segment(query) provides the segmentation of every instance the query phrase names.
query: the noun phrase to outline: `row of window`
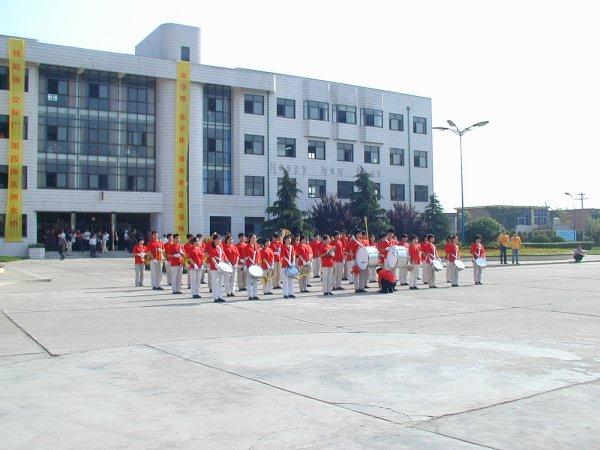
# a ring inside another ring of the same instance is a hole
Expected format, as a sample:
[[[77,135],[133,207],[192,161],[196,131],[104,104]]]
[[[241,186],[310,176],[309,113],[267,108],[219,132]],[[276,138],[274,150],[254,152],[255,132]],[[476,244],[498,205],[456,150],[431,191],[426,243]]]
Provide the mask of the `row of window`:
[[[0,90],[10,90],[10,81],[9,66],[0,66]],[[29,75],[29,69],[25,68],[25,76],[24,91],[28,93]]]
[[[264,136],[246,134],[244,140],[244,148],[245,154],[256,155],[264,155]],[[293,138],[287,138],[277,137],[277,156],[296,158],[296,140]],[[326,145],[325,141],[309,140],[307,149],[308,159],[321,160],[326,160]],[[350,162],[354,162],[354,144],[348,143],[337,143],[337,161]],[[380,147],[371,145],[364,145],[364,163],[376,164],[380,164]],[[389,159],[389,164],[396,166],[404,166],[405,162],[404,149],[396,148],[390,148]],[[426,151],[413,151],[413,167],[428,168],[428,156]]]
[[[9,115],[4,114],[0,114],[0,139],[8,139],[10,136],[10,120]],[[23,132],[23,139],[26,140],[28,139],[28,117],[24,115]]]
[[[310,100],[305,100],[303,104],[303,115],[304,119],[324,121],[330,121],[329,117],[330,107],[329,103]],[[331,109],[332,113],[332,121],[335,123],[357,124],[357,108],[354,106],[334,104]],[[360,108],[360,125],[365,126],[383,128],[383,123],[384,115],[382,110],[367,108]],[[248,114],[264,115],[264,96],[251,94],[245,94],[244,101],[244,112]],[[296,101],[292,99],[281,98],[277,98],[277,117],[296,119]],[[389,113],[388,122],[388,129],[395,131],[404,131],[404,118],[403,114]],[[413,118],[413,133],[420,134],[427,134],[427,119],[422,117],[414,117]]]
[[[245,196],[265,196],[265,177],[261,176],[245,176],[245,187],[244,192]],[[321,198],[327,195],[326,180],[318,179],[308,179],[308,198]],[[354,181],[345,181],[339,180],[337,183],[337,197],[341,199],[349,199],[354,191]],[[392,183],[390,186],[390,193],[389,197],[391,201],[405,201],[405,185]],[[428,192],[428,186],[424,185],[414,185],[414,202],[427,202],[429,197]],[[381,191],[381,187],[379,183],[375,183],[377,195],[382,195]],[[278,178],[278,189],[281,183],[281,178]],[[297,180],[291,179],[295,182]]]

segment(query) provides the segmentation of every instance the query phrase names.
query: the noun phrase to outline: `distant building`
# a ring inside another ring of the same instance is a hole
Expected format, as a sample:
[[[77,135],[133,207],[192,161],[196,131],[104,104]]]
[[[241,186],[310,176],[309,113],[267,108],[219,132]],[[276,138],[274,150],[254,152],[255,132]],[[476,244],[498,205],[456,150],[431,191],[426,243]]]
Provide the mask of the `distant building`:
[[[490,205],[488,206],[481,206],[465,207],[466,221],[483,217],[490,217],[496,220],[507,230],[513,230],[521,233],[530,232],[534,230],[548,229],[551,224],[549,219],[550,215],[548,206],[528,206],[506,205]],[[460,229],[461,208],[456,208],[456,228]]]

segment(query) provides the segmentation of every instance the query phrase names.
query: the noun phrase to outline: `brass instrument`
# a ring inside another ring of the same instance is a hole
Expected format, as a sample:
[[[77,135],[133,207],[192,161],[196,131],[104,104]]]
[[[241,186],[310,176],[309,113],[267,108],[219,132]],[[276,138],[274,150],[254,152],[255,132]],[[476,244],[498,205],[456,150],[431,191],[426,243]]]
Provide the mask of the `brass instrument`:
[[[260,279],[261,283],[264,285],[268,282],[273,278],[273,269],[269,269],[271,270],[265,270],[263,275]]]
[[[306,263],[306,264],[300,267],[298,277],[296,278],[303,278],[310,277],[311,273],[311,265],[310,263]]]

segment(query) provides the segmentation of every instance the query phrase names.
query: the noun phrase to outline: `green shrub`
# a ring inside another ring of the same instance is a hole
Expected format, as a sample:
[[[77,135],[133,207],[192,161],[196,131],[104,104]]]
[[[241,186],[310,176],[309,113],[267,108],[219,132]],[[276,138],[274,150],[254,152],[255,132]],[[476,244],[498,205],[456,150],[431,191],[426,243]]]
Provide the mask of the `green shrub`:
[[[547,236],[543,234],[533,234],[533,235],[530,240],[530,242],[535,243],[547,243],[551,242],[551,239]]]
[[[550,242],[565,242],[565,239],[560,236],[556,235],[551,235],[550,238]]]
[[[481,217],[466,224],[465,229],[467,242],[462,244],[470,243],[474,241],[476,235],[481,235],[484,243],[495,242],[502,230],[502,227],[500,223],[491,217]]]
[[[589,242],[553,242],[545,243],[527,242],[523,243],[523,246],[528,247],[546,248],[567,249],[574,249],[579,244],[581,244],[584,250],[591,250],[594,244],[593,242]]]
[[[35,243],[34,244],[30,244],[29,243],[28,248],[45,248],[45,245],[40,243]]]

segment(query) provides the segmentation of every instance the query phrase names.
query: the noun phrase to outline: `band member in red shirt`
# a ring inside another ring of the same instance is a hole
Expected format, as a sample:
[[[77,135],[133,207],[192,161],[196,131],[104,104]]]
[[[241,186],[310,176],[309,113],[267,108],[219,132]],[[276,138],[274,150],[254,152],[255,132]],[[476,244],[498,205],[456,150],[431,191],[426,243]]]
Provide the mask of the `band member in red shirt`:
[[[408,286],[408,271],[406,266],[404,267],[399,269],[399,285],[402,286]],[[406,248],[406,249],[408,253],[409,246],[408,239],[408,235],[406,234],[402,234],[398,243],[399,246],[402,246]]]
[[[421,258],[421,249],[419,243],[418,237],[414,235],[410,238],[409,255],[409,264],[414,268],[410,273],[409,289],[414,290],[418,290],[417,283],[417,279],[422,259]]]
[[[348,256],[348,260],[351,264],[351,269],[353,276],[353,281],[355,292],[358,293],[365,292],[366,284],[368,277],[368,269],[361,270],[356,263],[356,255],[359,249],[365,245],[363,241],[363,234],[361,230],[355,230],[346,247],[346,252]]]
[[[350,280],[350,284],[352,281],[352,274],[350,268],[348,264],[348,256],[346,247],[349,241],[348,234],[347,236],[346,230],[342,230],[340,234],[340,240],[342,243],[344,251],[343,256],[344,268],[342,280]]]
[[[446,264],[446,280],[449,284],[453,281],[451,279],[452,275],[452,268],[450,262],[449,264],[449,259],[451,251],[452,245],[452,236],[448,236],[446,240],[446,243],[444,249]]]
[[[333,281],[334,261],[335,247],[331,243],[329,235],[324,234],[322,244],[320,247],[320,255],[322,267],[321,269],[322,275],[322,285],[324,296],[333,295],[332,291],[333,289]]]
[[[200,298],[199,292],[201,281],[202,266],[204,261],[204,249],[198,237],[192,237],[190,241],[191,245],[186,253],[189,259],[189,268],[188,268],[190,275],[192,297],[196,299]]]
[[[164,248],[163,244],[158,237],[158,231],[152,231],[150,241],[147,246],[148,253],[150,254],[151,260],[150,264],[151,272],[151,281],[153,290],[164,290],[161,286],[162,276],[162,266],[164,258]]]
[[[216,233],[212,235],[211,243],[208,245],[208,249],[209,261],[208,259],[210,273],[213,299],[215,303],[220,303],[225,302],[222,291],[223,289],[224,277],[223,273],[219,271],[217,266],[221,262],[228,262],[221,244],[221,238],[219,234]]]
[[[286,235],[283,240],[281,251],[281,266],[282,270],[283,270],[291,266],[296,266],[296,254],[291,243],[291,235]],[[283,294],[284,298],[296,298],[294,294],[294,278],[287,276],[287,274],[283,273]]]
[[[391,243],[385,234],[381,234],[378,242],[377,243],[377,248],[379,252],[379,262],[381,267],[389,268],[387,264],[387,256]]]
[[[455,234],[451,239],[451,244],[449,248],[450,252],[449,255],[448,262],[451,266],[451,287],[458,287],[459,271],[455,263],[456,260],[460,260],[460,251],[458,242],[458,238]]]
[[[393,293],[397,283],[395,275],[392,271],[387,269],[381,268],[376,269],[378,276],[378,283],[380,287],[380,293]]]
[[[308,282],[311,274],[311,270],[313,255],[312,249],[309,244],[307,236],[301,236],[300,240],[300,244],[297,251],[297,259],[298,267],[301,269],[302,273],[299,279],[299,286],[300,292],[308,292],[309,283]]]
[[[193,247],[193,245],[191,241],[194,235],[190,234],[186,234],[186,241],[183,245],[183,252],[186,256],[190,254],[190,252]],[[191,289],[191,272],[188,267],[187,278],[187,284],[189,289]]]
[[[342,283],[344,267],[344,246],[339,231],[334,231],[334,239],[331,245],[335,247],[334,264],[334,271],[333,290],[344,290],[341,285]]]
[[[274,255],[273,251],[270,247],[271,242],[269,238],[264,238],[261,242],[261,249],[259,255],[260,262],[260,266],[265,272],[265,280],[263,283],[263,291],[264,295],[272,295],[272,282],[274,263]]]
[[[482,239],[481,235],[477,235],[475,239],[470,248],[471,255],[473,259],[473,269],[474,281],[476,285],[482,285],[481,279],[482,275],[483,268],[476,264],[476,260],[479,258],[485,258],[486,254],[485,249],[482,243]]]
[[[232,266],[232,272],[224,275],[224,279],[226,296],[230,297],[234,297],[235,288],[236,272],[238,264],[240,258],[237,246],[233,244],[233,238],[230,234],[226,234],[223,246],[223,250],[227,259]]]
[[[171,251],[171,257],[170,266],[166,269],[171,271],[172,291],[173,294],[182,294],[181,289],[181,284],[183,272],[183,247],[180,242],[180,238],[179,234],[171,235],[171,242],[169,247]]]
[[[260,247],[257,243],[257,237],[253,234],[248,234],[247,239],[248,239],[248,243],[245,249],[244,257],[247,271],[250,266],[254,265],[258,265],[260,261]],[[247,278],[247,294],[249,300],[259,300],[258,293],[258,280],[248,275]]]
[[[273,289],[281,289],[281,270],[282,268],[280,259],[282,246],[282,242],[281,235],[277,233],[273,234],[270,246],[274,253],[274,257],[273,282]]]
[[[171,261],[173,253],[171,248],[173,243],[173,234],[169,232],[166,236],[166,241],[163,245],[164,250],[165,254],[165,259],[164,263],[167,285],[172,285],[172,278]]]
[[[321,253],[321,244],[322,246],[321,236],[317,234],[311,241],[310,244],[313,254],[313,278],[320,278],[321,266],[321,260],[319,256]]]
[[[134,256],[135,272],[135,286],[142,287],[144,279],[145,257],[147,250],[146,246],[144,244],[144,238],[139,238],[137,245],[133,246],[132,252]]]
[[[436,248],[434,244],[435,240],[434,236],[432,234],[428,234],[425,239],[425,242],[421,244],[421,248],[424,260],[424,264],[423,268],[424,278],[428,280],[428,284],[430,288],[438,288],[435,284],[435,270],[433,266],[433,261],[438,259],[437,252]]]
[[[238,251],[239,259],[238,263],[236,267],[234,267],[237,273],[237,282],[239,291],[245,291],[247,283],[247,273],[245,269],[244,259],[242,255],[244,255],[244,250],[247,244],[246,237],[244,233],[238,233],[238,243],[235,244]]]

